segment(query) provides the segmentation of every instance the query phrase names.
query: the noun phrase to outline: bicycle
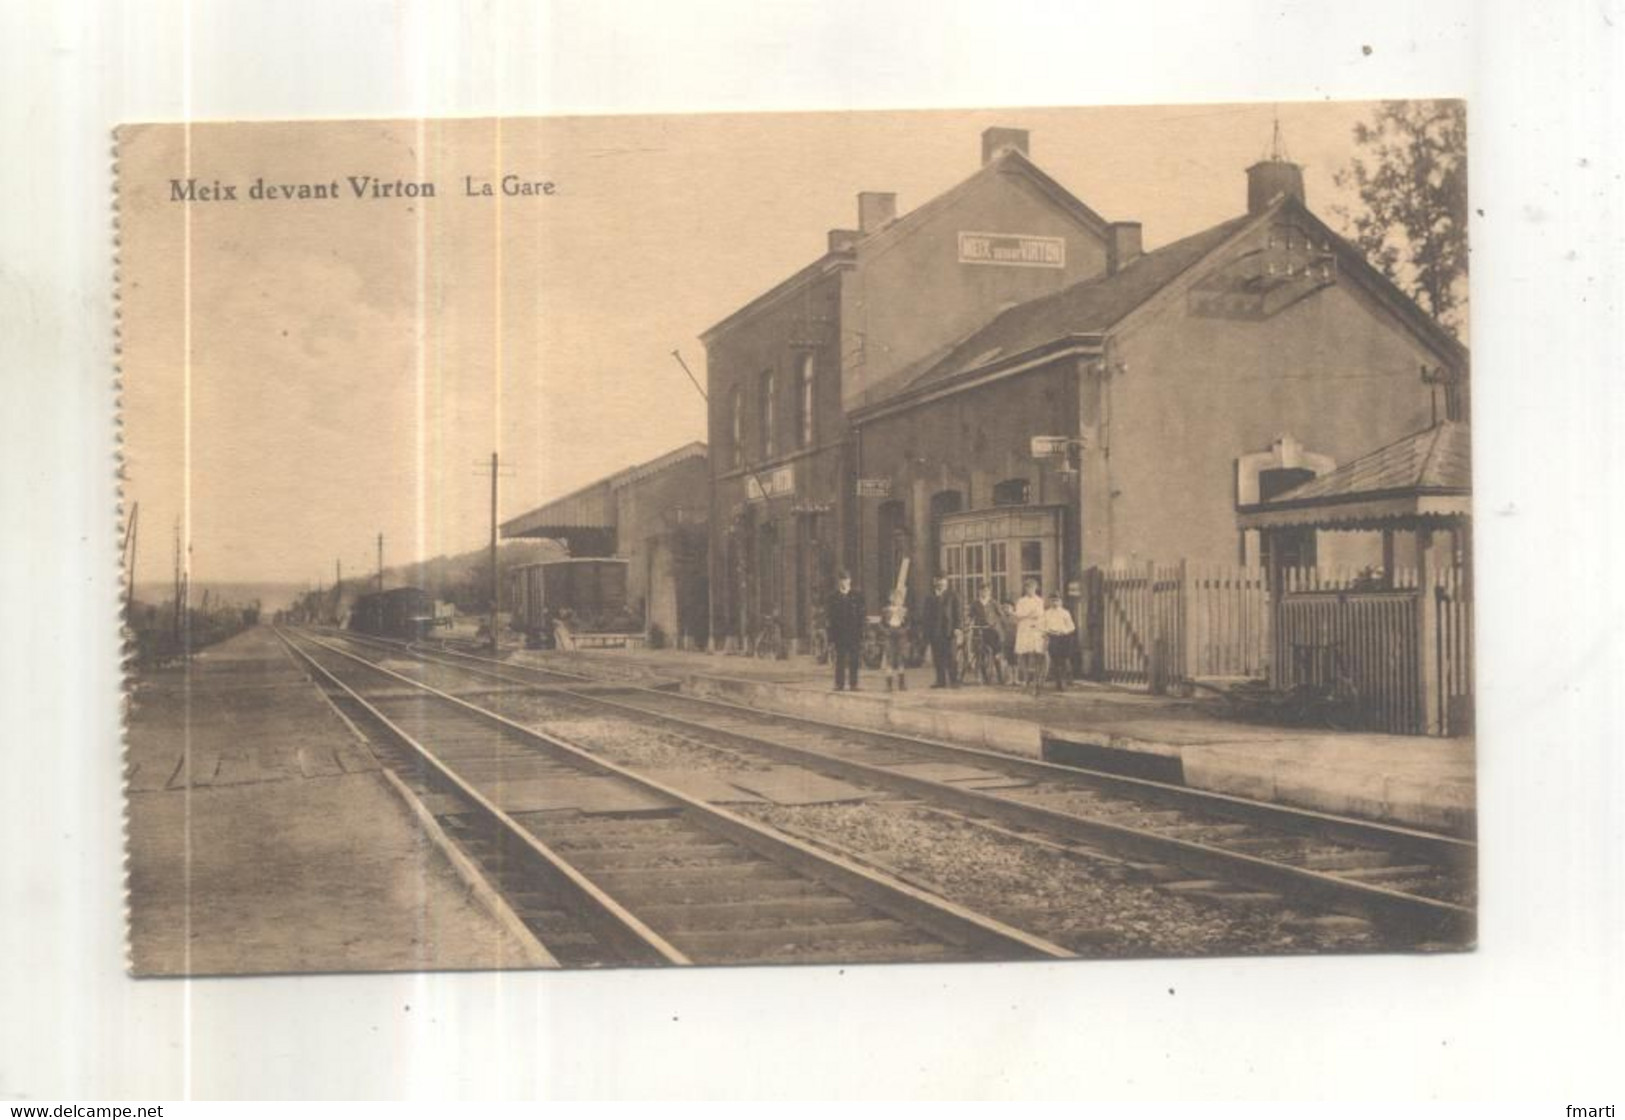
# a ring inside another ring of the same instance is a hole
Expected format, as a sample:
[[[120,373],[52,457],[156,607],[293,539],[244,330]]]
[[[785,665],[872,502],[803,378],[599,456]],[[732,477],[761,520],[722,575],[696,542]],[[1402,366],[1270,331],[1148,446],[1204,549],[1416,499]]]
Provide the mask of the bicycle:
[[[864,627],[860,652],[861,663],[867,669],[872,671],[880,669],[884,661],[887,644],[885,631],[878,616],[868,616]]]
[[[818,665],[827,665],[831,659],[832,648],[829,642],[827,616],[820,608],[814,615],[807,641],[806,652],[812,656]]]
[[[754,656],[761,659],[786,659],[788,655],[785,645],[782,624],[776,613],[771,613],[764,620],[761,628],[754,639],[752,651]]]

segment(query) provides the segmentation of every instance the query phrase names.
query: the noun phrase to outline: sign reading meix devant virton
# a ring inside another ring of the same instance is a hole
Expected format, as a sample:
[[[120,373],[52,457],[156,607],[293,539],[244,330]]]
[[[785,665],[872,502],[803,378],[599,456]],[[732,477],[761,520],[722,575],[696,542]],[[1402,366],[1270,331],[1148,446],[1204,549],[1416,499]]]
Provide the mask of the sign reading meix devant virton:
[[[960,231],[958,235],[958,259],[960,263],[1022,267],[1065,268],[1065,242],[1063,238],[1032,235]]]

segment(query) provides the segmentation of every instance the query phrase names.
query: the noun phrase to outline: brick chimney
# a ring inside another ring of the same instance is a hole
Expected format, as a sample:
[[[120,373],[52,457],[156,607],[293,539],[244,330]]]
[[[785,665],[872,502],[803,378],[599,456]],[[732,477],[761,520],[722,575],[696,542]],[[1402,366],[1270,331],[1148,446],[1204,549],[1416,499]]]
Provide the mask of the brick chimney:
[[[860,231],[864,234],[872,233],[896,219],[896,194],[891,192],[860,192],[858,198]]]
[[[1301,165],[1278,159],[1266,159],[1247,168],[1248,188],[1248,214],[1257,214],[1268,208],[1278,195],[1285,194],[1295,198],[1301,203],[1306,202],[1302,169]]]
[[[1029,130],[995,126],[985,129],[982,134],[982,164],[985,166],[1007,150],[1015,150],[1025,155],[1029,155]]]
[[[837,252],[851,249],[862,235],[860,231],[849,229],[831,229],[828,234],[828,252]]]
[[[1142,224],[1134,221],[1119,221],[1110,223],[1107,259],[1107,274],[1115,274],[1142,254]]]

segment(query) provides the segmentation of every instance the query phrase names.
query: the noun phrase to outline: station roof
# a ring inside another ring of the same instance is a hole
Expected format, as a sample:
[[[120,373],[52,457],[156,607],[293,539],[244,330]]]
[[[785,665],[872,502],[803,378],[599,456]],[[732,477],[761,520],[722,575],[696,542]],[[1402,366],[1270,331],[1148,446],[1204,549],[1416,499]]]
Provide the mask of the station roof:
[[[706,443],[694,441],[655,458],[622,470],[569,493],[501,524],[500,531],[503,538],[541,538],[564,539],[590,531],[613,532],[617,526],[615,492],[684,462],[705,457],[707,453]]]
[[[972,189],[973,185],[995,175],[1020,175],[1027,179],[1082,225],[1103,233],[1109,228],[1109,223],[1038,166],[1031,158],[1019,150],[1009,147],[990,159],[967,178],[910,211],[868,232],[863,232],[847,247],[827,252],[783,281],[763,292],[700,333],[701,341],[707,344],[721,331],[749,317],[776,298],[842,264],[856,261],[859,248],[893,241],[910,233]]]
[[[1012,307],[993,318],[909,384],[912,389],[951,380],[958,374],[987,365],[1003,357],[1021,355],[1061,336],[1104,332],[1252,220],[1246,214],[1141,255],[1114,274],[1083,281],[1062,290]]]
[[[906,408],[915,402],[953,392],[1078,350],[1098,352],[1104,338],[1132,315],[1253,228],[1275,221],[1284,210],[1313,225],[1316,235],[1335,247],[1345,274],[1366,286],[1450,362],[1465,365],[1467,350],[1353,248],[1296,199],[1285,194],[1260,212],[1240,215],[1135,258],[1114,273],[1085,280],[1061,290],[1002,310],[966,337],[928,357],[897,380],[897,389],[857,410],[858,421]]]
[[[1392,528],[1404,523],[1413,525],[1465,519],[1471,515],[1470,430],[1464,423],[1447,421],[1412,434],[1265,501],[1238,509],[1238,526],[1243,529],[1313,527],[1333,529]]]

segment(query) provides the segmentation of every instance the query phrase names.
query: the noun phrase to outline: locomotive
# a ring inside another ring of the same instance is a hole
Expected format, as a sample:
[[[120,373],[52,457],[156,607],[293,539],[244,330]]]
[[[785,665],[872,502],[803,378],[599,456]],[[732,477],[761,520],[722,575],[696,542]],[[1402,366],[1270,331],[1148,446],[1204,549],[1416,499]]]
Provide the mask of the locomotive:
[[[435,604],[433,598],[419,588],[409,586],[361,595],[351,606],[348,629],[373,636],[410,640],[421,639],[435,623]]]

